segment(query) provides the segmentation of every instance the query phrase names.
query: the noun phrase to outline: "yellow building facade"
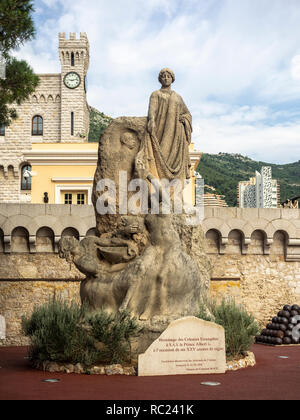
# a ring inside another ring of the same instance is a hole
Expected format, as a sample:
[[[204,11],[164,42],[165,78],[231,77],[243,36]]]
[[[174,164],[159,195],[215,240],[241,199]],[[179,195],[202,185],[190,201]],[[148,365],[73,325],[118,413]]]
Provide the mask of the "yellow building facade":
[[[34,144],[31,151],[27,156],[32,168],[32,178],[31,203],[41,203],[45,202],[45,196],[48,196],[48,203],[55,204],[91,204],[91,197],[94,175],[97,163],[98,151],[98,143],[81,143],[50,144],[44,143],[42,144]]]

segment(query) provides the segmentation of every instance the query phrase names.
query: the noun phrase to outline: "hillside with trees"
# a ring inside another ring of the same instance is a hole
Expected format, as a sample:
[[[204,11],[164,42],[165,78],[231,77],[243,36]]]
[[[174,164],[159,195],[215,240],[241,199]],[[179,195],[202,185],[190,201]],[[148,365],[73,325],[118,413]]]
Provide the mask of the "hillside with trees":
[[[90,142],[98,142],[100,136],[112,120],[112,118],[92,107],[90,107],[90,126],[88,140]]]
[[[229,206],[237,206],[237,188],[239,181],[247,181],[251,177],[255,176],[255,171],[261,171],[261,166],[271,166],[272,170],[272,178],[277,180],[280,184],[281,194],[281,202],[296,196],[300,196],[300,161],[293,163],[280,165],[259,161],[255,161],[239,154],[220,153],[218,154],[203,154],[197,169],[203,178],[205,184],[216,188],[216,194],[224,195],[226,201]]]

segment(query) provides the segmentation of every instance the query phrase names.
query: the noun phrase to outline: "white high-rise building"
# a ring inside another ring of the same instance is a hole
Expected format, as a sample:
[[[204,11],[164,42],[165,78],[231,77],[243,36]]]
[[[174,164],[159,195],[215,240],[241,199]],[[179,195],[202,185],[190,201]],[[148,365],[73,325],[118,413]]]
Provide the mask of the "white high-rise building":
[[[268,166],[261,167],[261,174],[257,170],[254,178],[253,176],[249,181],[243,181],[239,182],[238,189],[238,203],[239,207],[244,208],[276,208],[280,206],[280,187],[278,181],[272,178],[272,168]]]

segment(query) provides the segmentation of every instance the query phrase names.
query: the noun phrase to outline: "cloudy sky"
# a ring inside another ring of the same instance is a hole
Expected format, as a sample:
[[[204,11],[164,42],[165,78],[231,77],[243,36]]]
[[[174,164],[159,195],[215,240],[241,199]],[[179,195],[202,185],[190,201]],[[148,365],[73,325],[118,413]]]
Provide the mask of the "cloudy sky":
[[[162,67],[171,67],[177,76],[173,87],[183,98],[193,116],[193,140],[196,149],[209,153],[227,152],[243,154],[257,160],[276,163],[288,163],[300,160],[300,0],[87,0],[36,0],[34,18],[37,31],[35,40],[23,46],[17,55],[28,60],[37,73],[61,72],[58,54],[58,32],[86,32],[89,38],[91,60],[88,75],[88,103],[113,118],[124,115],[142,116],[147,114],[148,102],[151,92],[159,88],[157,74]]]

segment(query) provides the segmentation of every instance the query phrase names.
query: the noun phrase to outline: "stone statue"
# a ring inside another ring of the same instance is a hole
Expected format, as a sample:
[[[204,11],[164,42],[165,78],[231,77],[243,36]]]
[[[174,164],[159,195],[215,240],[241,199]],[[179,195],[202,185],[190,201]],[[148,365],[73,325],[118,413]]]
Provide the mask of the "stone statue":
[[[211,266],[205,251],[205,239],[200,225],[192,226],[187,224],[185,214],[163,214],[162,195],[156,196],[159,213],[152,214],[151,200],[153,191],[147,189],[146,212],[138,214],[130,214],[129,200],[137,193],[130,188],[131,182],[141,178],[147,185],[154,179],[159,181],[164,178],[171,181],[175,179],[183,180],[190,177],[189,148],[192,129],[192,117],[181,97],[170,88],[175,79],[173,71],[165,68],[158,74],[162,87],[151,95],[147,117],[121,117],[113,120],[101,136],[99,142],[98,161],[94,179],[92,198],[95,210],[97,236],[85,238],[79,242],[74,238],[63,237],[59,244],[60,256],[75,264],[78,269],[86,275],[80,286],[81,300],[87,303],[91,311],[96,311],[101,308],[114,313],[125,310],[136,316],[143,325],[147,327],[142,346],[138,346],[139,351],[144,351],[157,336],[152,332],[161,333],[171,321],[186,315],[195,315],[199,308],[200,299],[209,289]],[[107,212],[99,213],[99,200],[108,203]],[[108,180],[114,187],[113,191],[103,185],[102,180]],[[126,198],[125,203],[121,200],[121,193],[125,193]],[[112,206],[110,200],[115,200]]]
[[[169,180],[176,179],[184,180],[190,178],[190,172],[189,145],[191,141],[192,125],[192,117],[181,96],[171,89],[171,85],[175,80],[174,72],[170,69],[164,67],[159,74],[158,79],[161,84],[161,89],[153,92],[150,98],[148,114],[147,129],[144,137],[136,160],[137,172],[142,177],[141,167],[146,172],[146,176],[153,176],[158,179],[165,178]]]

